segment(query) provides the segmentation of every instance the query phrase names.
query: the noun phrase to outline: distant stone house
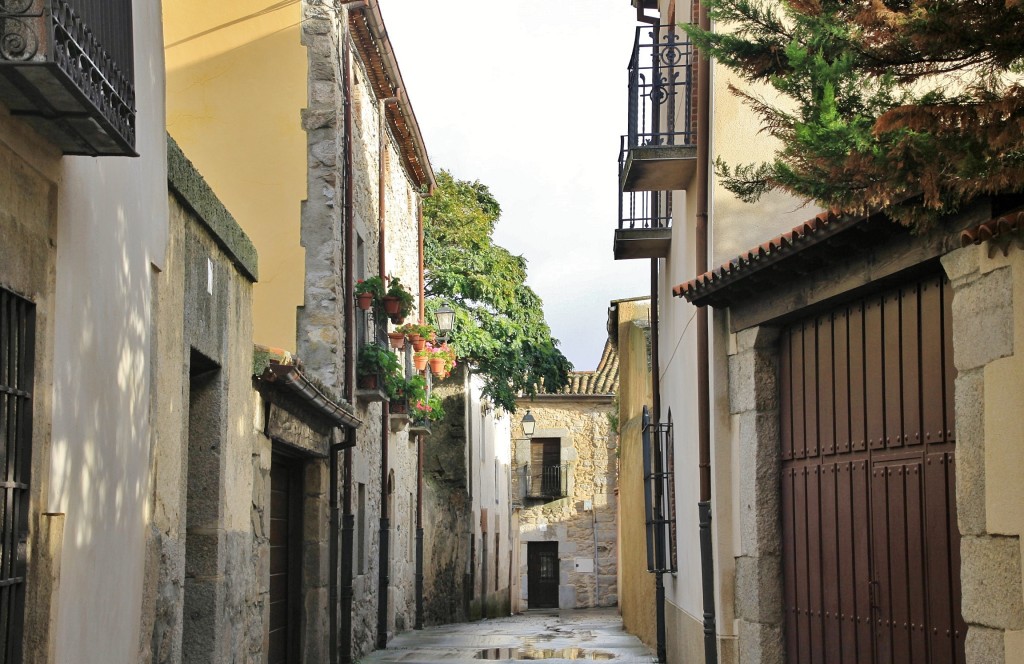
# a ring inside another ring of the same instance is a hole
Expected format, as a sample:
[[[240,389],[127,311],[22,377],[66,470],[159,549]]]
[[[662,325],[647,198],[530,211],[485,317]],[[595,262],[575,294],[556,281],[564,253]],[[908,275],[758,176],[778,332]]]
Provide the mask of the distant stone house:
[[[513,422],[513,496],[517,506],[518,542],[514,550],[518,608],[585,608],[616,605],[618,597],[617,574],[618,539],[617,528],[617,438],[610,421],[618,379],[618,357],[612,344],[607,343],[596,371],[572,372],[569,386],[560,393],[545,393],[518,402],[519,412],[529,410],[537,422],[533,437],[524,436],[521,421]]]

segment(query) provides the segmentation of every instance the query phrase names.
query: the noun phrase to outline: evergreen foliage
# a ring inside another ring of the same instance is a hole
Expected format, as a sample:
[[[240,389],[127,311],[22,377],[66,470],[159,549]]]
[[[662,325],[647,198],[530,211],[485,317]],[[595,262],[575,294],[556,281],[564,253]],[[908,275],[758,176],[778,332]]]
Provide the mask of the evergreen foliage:
[[[515,411],[518,391],[533,397],[542,383],[545,390],[557,390],[567,385],[572,365],[561,352],[544,318],[541,299],[526,284],[526,260],[493,243],[492,235],[501,212],[499,204],[484,184],[455,179],[447,170],[437,173],[437,189],[424,203],[426,308],[431,313],[446,302],[456,311],[452,344],[458,356],[484,378],[483,394],[497,406],[511,413]]]
[[[781,190],[840,212],[861,214],[881,208],[901,222],[921,226],[943,213],[953,213],[977,195],[1021,191],[1024,182],[1024,1],[1008,0],[707,0],[710,17],[718,23],[718,32],[704,32],[696,26],[683,26],[698,47],[741,75],[749,83],[766,83],[780,93],[782,103],[733,87],[761,119],[764,132],[779,139],[782,146],[770,163],[729,165],[718,159],[715,170],[729,190],[750,203],[769,190]]]

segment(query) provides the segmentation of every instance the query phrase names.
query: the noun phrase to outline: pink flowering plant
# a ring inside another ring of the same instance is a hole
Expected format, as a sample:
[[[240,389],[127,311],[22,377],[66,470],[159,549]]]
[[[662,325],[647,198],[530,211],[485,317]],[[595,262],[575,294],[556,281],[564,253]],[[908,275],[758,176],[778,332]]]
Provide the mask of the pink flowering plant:
[[[442,403],[440,397],[432,392],[429,396],[415,403],[415,409],[414,418],[418,421],[440,421],[445,415]]]
[[[429,359],[441,358],[444,362],[443,369],[438,378],[442,380],[448,377],[457,364],[454,350],[445,342],[438,345],[430,343],[427,344],[422,352],[426,352]]]

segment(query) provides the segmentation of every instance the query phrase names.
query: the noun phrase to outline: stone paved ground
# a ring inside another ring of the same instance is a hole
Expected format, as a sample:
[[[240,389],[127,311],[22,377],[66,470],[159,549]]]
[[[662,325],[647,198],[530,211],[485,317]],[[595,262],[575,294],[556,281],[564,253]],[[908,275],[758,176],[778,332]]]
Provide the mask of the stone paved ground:
[[[574,662],[607,661],[619,664],[649,664],[657,661],[653,653],[635,637],[625,632],[616,609],[592,609],[564,611],[530,611],[517,616],[429,628],[419,631],[407,631],[393,638],[387,649],[372,653],[360,660],[360,664],[388,663],[423,664],[443,662],[447,664],[521,661]]]

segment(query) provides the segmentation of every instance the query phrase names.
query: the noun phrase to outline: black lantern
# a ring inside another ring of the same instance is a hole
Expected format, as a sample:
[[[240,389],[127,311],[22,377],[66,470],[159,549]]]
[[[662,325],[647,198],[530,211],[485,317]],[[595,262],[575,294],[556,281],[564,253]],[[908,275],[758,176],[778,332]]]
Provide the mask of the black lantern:
[[[445,339],[453,329],[454,323],[455,311],[445,304],[435,311],[435,315],[438,331]]]
[[[535,432],[536,426],[536,420],[532,415],[530,411],[528,410],[521,422],[524,434],[527,439],[532,438]]]

